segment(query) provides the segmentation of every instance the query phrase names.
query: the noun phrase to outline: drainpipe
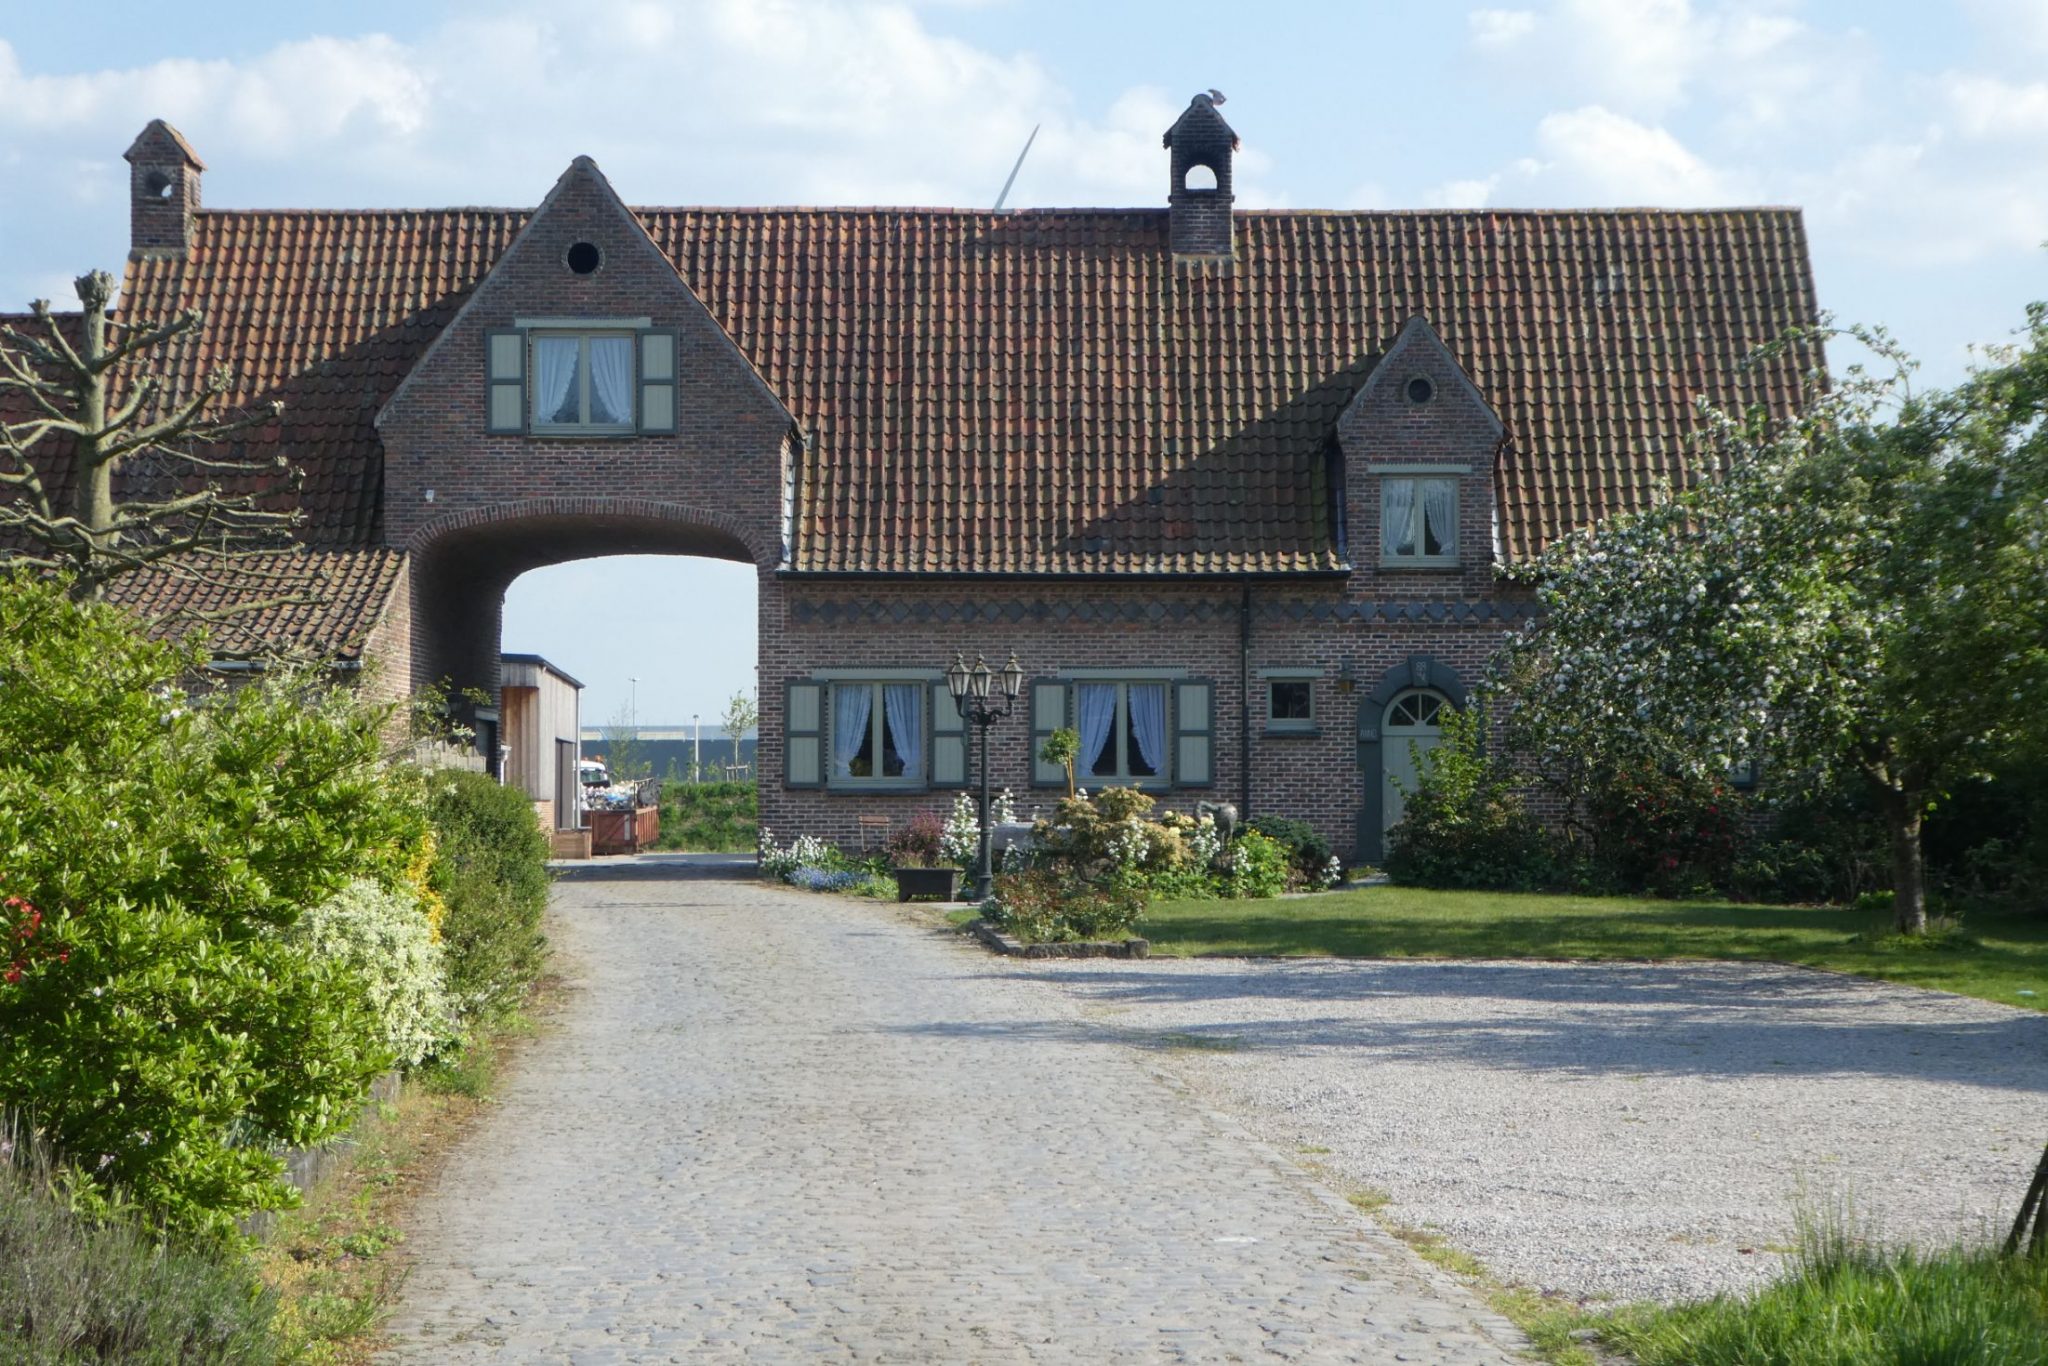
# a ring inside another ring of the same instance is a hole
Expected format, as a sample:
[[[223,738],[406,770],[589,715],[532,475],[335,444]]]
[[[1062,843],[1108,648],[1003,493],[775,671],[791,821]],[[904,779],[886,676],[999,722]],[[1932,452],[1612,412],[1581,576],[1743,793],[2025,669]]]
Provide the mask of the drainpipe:
[[[1251,707],[1249,681],[1252,638],[1252,587],[1247,580],[1242,586],[1240,613],[1240,767],[1241,775],[1239,809],[1241,824],[1251,820]]]

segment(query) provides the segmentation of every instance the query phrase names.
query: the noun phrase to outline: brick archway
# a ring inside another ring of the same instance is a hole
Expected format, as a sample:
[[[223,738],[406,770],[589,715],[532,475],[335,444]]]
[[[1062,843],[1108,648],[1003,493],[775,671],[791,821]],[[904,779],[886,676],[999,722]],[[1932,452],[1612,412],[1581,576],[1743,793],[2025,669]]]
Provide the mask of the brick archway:
[[[472,687],[496,694],[504,592],[514,580],[528,571],[577,560],[617,555],[677,555],[750,563],[765,580],[781,562],[781,548],[758,545],[758,531],[723,511],[698,504],[638,498],[556,496],[471,507],[430,520],[409,536],[410,682],[414,688],[445,682],[457,691]],[[631,593],[631,582],[622,582],[620,592]]]

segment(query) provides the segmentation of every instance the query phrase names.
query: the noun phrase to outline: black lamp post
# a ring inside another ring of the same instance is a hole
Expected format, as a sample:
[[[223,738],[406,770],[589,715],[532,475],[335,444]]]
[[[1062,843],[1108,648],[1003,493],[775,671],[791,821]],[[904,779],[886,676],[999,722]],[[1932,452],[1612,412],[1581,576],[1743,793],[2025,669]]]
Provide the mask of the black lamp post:
[[[949,689],[964,720],[980,729],[979,842],[973,894],[975,901],[985,901],[992,893],[991,839],[990,824],[991,786],[988,753],[989,729],[1010,714],[1021,691],[1023,672],[1014,652],[999,675],[990,670],[984,658],[979,655],[971,669],[959,652],[946,674]],[[999,677],[1002,701],[999,707],[992,698],[992,688]]]

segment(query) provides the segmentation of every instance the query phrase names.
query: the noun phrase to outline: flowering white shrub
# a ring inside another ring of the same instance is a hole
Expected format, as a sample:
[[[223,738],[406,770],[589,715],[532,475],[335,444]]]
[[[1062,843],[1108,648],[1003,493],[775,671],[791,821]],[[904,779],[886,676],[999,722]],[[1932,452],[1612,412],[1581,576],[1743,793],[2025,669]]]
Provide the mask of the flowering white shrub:
[[[1339,884],[1344,878],[1344,867],[1342,859],[1333,854],[1322,870],[1315,889],[1320,890],[1327,890]]]
[[[1199,870],[1205,870],[1211,866],[1222,850],[1224,842],[1212,816],[1202,815],[1196,819],[1194,827],[1185,837],[1193,866]]]
[[[772,831],[764,826],[760,831],[757,847],[757,854],[760,870],[764,876],[788,882],[798,870],[806,868],[816,869],[830,867],[838,862],[837,850],[816,836],[799,835],[785,849],[776,845]]]
[[[956,796],[953,808],[944,826],[941,841],[941,857],[964,868],[973,865],[978,857],[978,844],[980,832],[976,801],[970,794],[963,792]]]
[[[1120,822],[1106,844],[1111,876],[1134,874],[1139,871],[1147,855],[1150,845],[1146,828],[1147,823],[1141,816],[1131,815]]]
[[[340,962],[364,983],[368,1001],[382,1024],[385,1041],[400,1063],[413,1066],[455,1036],[453,1012],[445,987],[443,952],[422,909],[409,894],[387,890],[373,879],[356,879],[332,897],[303,913],[290,930],[290,938],[323,960]]]

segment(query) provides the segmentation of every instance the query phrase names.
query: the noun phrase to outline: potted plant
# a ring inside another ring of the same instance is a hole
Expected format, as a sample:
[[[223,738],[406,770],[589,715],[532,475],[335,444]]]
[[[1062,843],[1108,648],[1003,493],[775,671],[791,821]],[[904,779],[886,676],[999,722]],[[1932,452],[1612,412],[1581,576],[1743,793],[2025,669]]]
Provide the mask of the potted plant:
[[[884,847],[892,863],[891,872],[897,883],[899,901],[908,901],[915,897],[927,896],[949,901],[957,899],[961,868],[942,862],[943,825],[934,813],[923,812],[914,817],[905,827],[891,834]]]

